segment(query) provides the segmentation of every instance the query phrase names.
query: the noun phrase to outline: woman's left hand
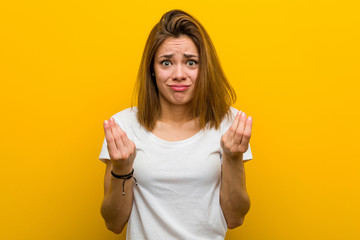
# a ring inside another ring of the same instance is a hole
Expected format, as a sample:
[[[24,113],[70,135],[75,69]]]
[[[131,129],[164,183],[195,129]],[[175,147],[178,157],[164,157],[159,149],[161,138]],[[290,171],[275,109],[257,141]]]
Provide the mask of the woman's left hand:
[[[242,154],[246,152],[248,148],[251,135],[252,127],[252,117],[246,117],[246,113],[239,111],[236,116],[231,126],[221,138],[221,146],[223,150],[223,154],[233,159],[242,156]]]

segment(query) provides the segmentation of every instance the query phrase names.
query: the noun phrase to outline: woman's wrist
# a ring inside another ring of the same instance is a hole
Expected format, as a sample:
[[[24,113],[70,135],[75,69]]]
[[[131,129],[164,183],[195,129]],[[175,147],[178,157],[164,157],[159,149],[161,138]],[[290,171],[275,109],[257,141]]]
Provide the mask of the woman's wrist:
[[[128,167],[118,167],[113,165],[112,171],[117,175],[123,175],[130,174],[132,172],[133,168],[132,166]]]

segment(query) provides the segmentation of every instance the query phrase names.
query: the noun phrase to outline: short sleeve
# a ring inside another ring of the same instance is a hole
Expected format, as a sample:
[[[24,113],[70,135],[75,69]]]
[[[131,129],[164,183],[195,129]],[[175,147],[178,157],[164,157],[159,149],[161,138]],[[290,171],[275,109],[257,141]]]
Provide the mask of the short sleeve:
[[[105,136],[104,139],[103,143],[99,157],[99,158],[102,162],[106,163],[105,159],[110,159],[109,153],[107,147],[107,142]]]
[[[249,146],[247,150],[243,155],[243,159],[244,161],[247,160],[252,160],[253,159],[252,155],[251,146],[250,148],[250,144],[249,142]]]

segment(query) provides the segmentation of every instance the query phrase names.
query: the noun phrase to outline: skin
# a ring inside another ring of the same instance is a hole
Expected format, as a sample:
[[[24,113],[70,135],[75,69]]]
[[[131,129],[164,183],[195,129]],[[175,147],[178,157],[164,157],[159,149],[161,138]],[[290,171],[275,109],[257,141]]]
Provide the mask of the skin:
[[[248,148],[252,129],[252,117],[247,117],[244,112],[239,111],[236,116],[231,126],[221,139],[221,144],[223,151],[223,159],[220,192],[220,202],[225,218],[227,222],[228,228],[235,228],[243,224],[245,216],[249,210],[250,206],[250,200],[246,190],[245,177],[245,173],[243,157],[243,153],[245,153]]]
[[[160,45],[155,55],[154,64],[156,83],[159,90],[159,98],[161,109],[160,117],[155,126],[153,134],[167,141],[179,141],[190,137],[197,133],[200,129],[197,123],[197,119],[191,119],[191,102],[193,98],[194,88],[199,69],[197,63],[199,59],[198,49],[192,40],[185,35],[178,38],[168,38]],[[252,119],[242,112],[238,112],[231,126],[221,139],[221,146],[223,150],[223,159],[220,192],[220,202],[228,227],[233,228],[241,225],[250,206],[250,202],[245,185],[245,175],[243,154],[248,149],[252,126]],[[104,121],[104,131],[111,160],[107,161],[104,185],[104,198],[101,209],[101,213],[109,230],[117,233],[121,233],[130,216],[133,199],[132,185],[134,181],[127,181],[125,185],[126,196],[122,196],[122,180],[114,178],[109,171],[113,170],[117,174],[121,175],[130,173],[136,156],[136,148],[134,143],[129,139],[124,131],[111,118]],[[178,91],[171,88],[172,84],[182,84],[188,86],[185,91]]]
[[[198,63],[199,59],[198,49],[192,40],[186,36],[182,36],[178,38],[168,38],[160,45],[155,55],[154,67],[156,79],[156,83],[159,90],[159,98],[161,109],[160,117],[155,126],[153,133],[164,140],[171,141],[177,141],[185,139],[197,133],[200,129],[197,125],[197,119],[192,119],[191,112],[191,101],[193,97],[195,85],[199,69]],[[176,84],[180,84],[190,86],[184,91],[179,91],[173,90],[170,86]]]
[[[186,36],[184,36],[177,38],[167,38],[159,47],[155,55],[154,68],[156,79],[156,83],[159,90],[159,96],[162,108],[175,107],[190,108],[189,104],[192,98],[198,72],[198,68],[199,54],[196,46],[190,38]],[[190,87],[184,91],[175,91],[169,87],[174,84],[183,84]]]
[[[122,188],[123,180],[115,178],[111,174],[111,170],[118,175],[124,175],[131,172],[134,159],[136,155],[136,151],[135,144],[129,139],[124,131],[115,122],[113,118],[104,121],[104,129],[106,140],[108,145],[108,149],[111,160],[107,160],[104,181],[104,198],[101,207],[101,214],[105,222],[106,227],[111,231],[118,234],[122,232],[129,218],[131,212],[133,200],[133,181],[126,180],[125,189],[124,188],[125,196],[122,195]]]

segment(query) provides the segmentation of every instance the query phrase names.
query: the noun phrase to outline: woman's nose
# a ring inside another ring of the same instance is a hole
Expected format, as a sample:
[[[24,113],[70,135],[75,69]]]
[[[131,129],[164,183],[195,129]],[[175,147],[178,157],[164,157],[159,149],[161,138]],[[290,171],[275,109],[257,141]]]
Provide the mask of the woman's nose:
[[[182,67],[184,66],[178,65],[177,65],[174,70],[173,77],[173,79],[178,81],[185,80],[186,78],[186,73],[184,68]]]

